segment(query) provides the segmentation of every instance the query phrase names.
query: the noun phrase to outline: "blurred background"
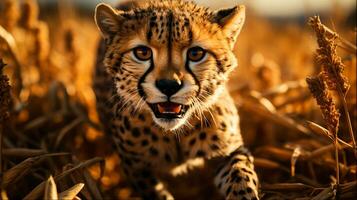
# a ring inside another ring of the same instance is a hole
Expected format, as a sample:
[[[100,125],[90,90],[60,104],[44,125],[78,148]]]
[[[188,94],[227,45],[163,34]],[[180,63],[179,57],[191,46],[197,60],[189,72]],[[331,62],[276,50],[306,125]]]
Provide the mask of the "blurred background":
[[[356,1],[352,0],[327,0],[323,1],[309,0],[292,0],[288,1],[280,0],[272,0],[268,1],[262,0],[222,0],[218,1],[202,0],[193,0],[198,3],[198,4],[208,6],[215,9],[218,8],[228,7],[237,4],[243,4],[249,7],[255,12],[260,15],[268,16],[273,17],[296,17],[308,14],[321,13],[328,13],[335,9],[339,7],[347,12],[350,12],[354,10],[356,6]],[[124,1],[108,0],[73,0],[72,3],[79,7],[88,9],[92,9],[97,4],[101,2],[109,3],[113,5],[119,2]],[[56,0],[39,0],[39,3],[44,4],[56,4]]]
[[[115,147],[101,129],[95,107],[95,98],[92,88],[92,74],[96,59],[97,46],[100,36],[93,20],[95,4],[105,2],[115,5],[117,1],[77,0],[0,0],[0,56],[7,65],[3,70],[11,85],[11,95],[6,97],[5,76],[0,76],[0,130],[3,140],[0,172],[5,174],[1,179],[4,190],[11,199],[19,199],[25,196],[29,199],[37,199],[43,196],[44,189],[34,189],[53,175],[59,192],[63,192],[75,184],[82,183],[86,184],[77,196],[84,199],[129,199],[135,195],[119,172],[120,159],[115,152]],[[233,72],[228,86],[237,104],[241,118],[241,127],[244,141],[255,157],[255,164],[261,183],[262,199],[329,199],[334,196],[330,185],[336,183],[334,151],[331,139],[323,132],[328,125],[324,120],[320,111],[308,88],[305,79],[320,73],[322,67],[316,60],[317,39],[313,30],[307,23],[310,16],[319,15],[323,24],[339,35],[338,39],[329,41],[337,46],[337,57],[344,65],[344,74],[350,86],[349,92],[345,95],[348,112],[351,118],[353,130],[356,130],[357,109],[356,100],[356,0],[248,0],[244,1],[232,0],[196,0],[199,4],[208,6],[215,9],[243,4],[247,6],[247,15],[245,24],[234,50],[239,60],[239,67]],[[180,177],[179,180],[188,179],[192,187],[175,182],[173,190],[178,199],[216,199],[220,198],[205,178],[205,171],[192,173],[189,177]],[[339,150],[342,199],[356,199],[356,161],[350,146]],[[341,115],[339,123],[339,138],[347,143],[351,144],[351,138],[348,132],[348,122],[340,99],[333,91],[331,94]],[[320,128],[308,126],[309,121],[319,124]],[[8,117],[2,118],[3,110],[8,110]],[[70,154],[52,155],[52,153],[65,152]]]

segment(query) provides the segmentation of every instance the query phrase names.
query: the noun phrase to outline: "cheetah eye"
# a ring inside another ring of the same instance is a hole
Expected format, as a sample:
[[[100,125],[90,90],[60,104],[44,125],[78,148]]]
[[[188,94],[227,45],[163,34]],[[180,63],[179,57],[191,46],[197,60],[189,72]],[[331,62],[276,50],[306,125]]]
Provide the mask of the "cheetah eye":
[[[187,53],[187,56],[190,61],[197,62],[203,59],[206,54],[206,51],[200,47],[193,47],[189,49]]]
[[[133,52],[135,56],[138,60],[145,61],[149,60],[152,56],[152,50],[148,47],[144,46],[140,46],[135,48],[134,47]]]

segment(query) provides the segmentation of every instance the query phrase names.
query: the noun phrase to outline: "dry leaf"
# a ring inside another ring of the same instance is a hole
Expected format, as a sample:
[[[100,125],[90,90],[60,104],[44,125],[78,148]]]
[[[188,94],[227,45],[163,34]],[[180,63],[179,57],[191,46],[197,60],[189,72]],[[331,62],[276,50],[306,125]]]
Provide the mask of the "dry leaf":
[[[58,196],[56,183],[55,182],[52,176],[53,175],[51,175],[46,182],[45,186],[44,199],[45,200],[58,200]]]
[[[60,200],[70,200],[75,199],[76,196],[81,190],[84,186],[84,184],[82,183],[78,183],[80,184],[77,184],[70,188],[60,193],[58,197],[59,197]]]

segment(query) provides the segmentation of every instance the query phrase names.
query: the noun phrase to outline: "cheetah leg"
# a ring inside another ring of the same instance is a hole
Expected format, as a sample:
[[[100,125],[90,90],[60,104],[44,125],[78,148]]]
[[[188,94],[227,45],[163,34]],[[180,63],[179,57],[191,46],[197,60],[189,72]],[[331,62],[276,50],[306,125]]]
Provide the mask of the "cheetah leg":
[[[258,194],[258,179],[256,174],[254,170],[253,162],[253,158],[247,149],[240,147],[229,156],[225,161],[225,162],[217,171],[214,182],[226,199],[237,199],[242,200],[255,199],[255,200],[259,199]]]
[[[126,175],[133,187],[142,197],[144,199],[157,200],[155,199],[164,200],[172,200],[174,199],[170,192],[166,189],[164,185],[161,181],[157,179],[151,171],[147,169],[141,169],[131,168],[127,173]]]

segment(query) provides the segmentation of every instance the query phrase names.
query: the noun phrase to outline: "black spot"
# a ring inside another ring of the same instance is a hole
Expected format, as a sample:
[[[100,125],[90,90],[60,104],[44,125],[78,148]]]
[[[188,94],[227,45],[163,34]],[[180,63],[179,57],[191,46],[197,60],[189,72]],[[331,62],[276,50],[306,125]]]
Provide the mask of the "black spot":
[[[123,135],[125,132],[124,127],[122,126],[121,127],[120,125],[119,130]]]
[[[240,200],[249,200],[245,197],[241,197],[243,198]]]
[[[118,118],[120,121],[124,118],[123,117],[122,115],[119,115]],[[116,101],[120,101],[119,98],[118,100],[114,100]]]
[[[126,89],[125,88],[124,85],[121,85],[120,88],[122,90]]]
[[[231,162],[230,164],[231,166],[237,163],[238,162],[242,161],[242,160],[238,158],[234,158]]]
[[[239,170],[235,169],[231,174],[232,177],[234,178],[238,176],[239,174]]]
[[[210,138],[214,141],[218,141],[219,139],[217,135],[214,135]]]
[[[243,190],[241,190],[237,193],[240,195],[243,195],[247,193]]]
[[[119,69],[117,65],[114,65],[111,69],[116,73],[118,73]]]
[[[147,34],[147,40],[150,41],[152,37],[152,31],[150,30]]]
[[[238,192],[234,190],[233,192],[232,192],[234,196],[238,196]]]
[[[221,124],[221,128],[222,130],[226,130],[226,126],[227,127],[225,123],[223,121]]]
[[[143,130],[145,135],[150,135],[151,133],[151,132],[150,128],[146,127],[145,126]]]
[[[148,144],[148,140],[144,139],[143,141],[142,139],[141,145],[143,146],[147,146]]]
[[[196,143],[196,139],[194,138],[193,138],[189,141],[189,145],[192,146]]]
[[[126,129],[129,130],[131,129],[131,127],[128,117],[124,117],[124,124]]]
[[[227,188],[226,192],[226,196],[228,196],[231,191],[232,187],[231,185]]]
[[[164,142],[169,143],[170,141],[170,139],[166,136],[164,136],[163,139]]]
[[[133,137],[137,137],[136,138],[140,136],[141,134],[139,129],[138,128],[134,128],[131,133],[132,133]]]
[[[221,181],[218,185],[219,190],[222,186],[222,182]]]
[[[198,150],[196,154],[196,156],[201,157],[203,157],[207,154],[202,150]]]
[[[118,148],[125,152],[127,151],[125,147],[124,148],[123,144],[119,143],[118,146]]]
[[[253,173],[245,168],[242,168],[241,170],[249,174],[253,174]]]
[[[159,154],[158,150],[153,147],[150,147],[149,151],[152,156],[157,156]]]
[[[229,170],[231,169],[227,169],[221,176],[222,178],[226,177],[229,173]]]
[[[190,30],[188,34],[189,39],[189,43],[192,43],[193,38],[193,34],[191,30]]]
[[[130,166],[132,166],[132,163],[129,159],[125,158],[123,160],[125,164],[125,165]]]
[[[157,138],[156,134],[152,133],[151,138],[154,142],[158,141],[158,136]]]
[[[150,21],[156,21],[157,17],[158,16],[154,15],[150,18]]]
[[[145,121],[145,118],[143,114],[139,114],[138,118],[142,121]]]
[[[166,152],[164,157],[166,161],[170,163],[171,161],[172,163],[172,159],[169,154],[168,155]]]
[[[211,146],[210,144],[210,148],[213,150],[218,150],[219,148],[216,144],[212,144]]]
[[[207,135],[206,134],[205,132],[201,132],[199,135],[200,140],[205,140]]]
[[[156,22],[155,21],[151,21],[150,24],[150,28],[152,28],[156,26]]]
[[[209,87],[205,88],[207,95],[213,95],[214,91],[213,90],[214,88],[212,83],[211,86],[212,87]]]
[[[217,113],[222,116],[223,114],[222,109],[220,107],[216,107]]]
[[[135,144],[130,140],[126,140],[125,143],[130,146],[134,146]]]
[[[114,52],[111,52],[109,55],[109,59],[113,59],[114,57]]]
[[[184,25],[185,26],[189,26],[189,19],[187,18],[183,19],[185,20]]]
[[[256,186],[257,186],[257,182],[254,178],[253,180],[253,184]]]
[[[238,183],[241,182],[242,178],[239,176],[238,176],[234,178],[234,182]]]
[[[248,192],[246,193],[251,193],[252,192],[252,188],[248,187],[247,187],[246,191]]]

